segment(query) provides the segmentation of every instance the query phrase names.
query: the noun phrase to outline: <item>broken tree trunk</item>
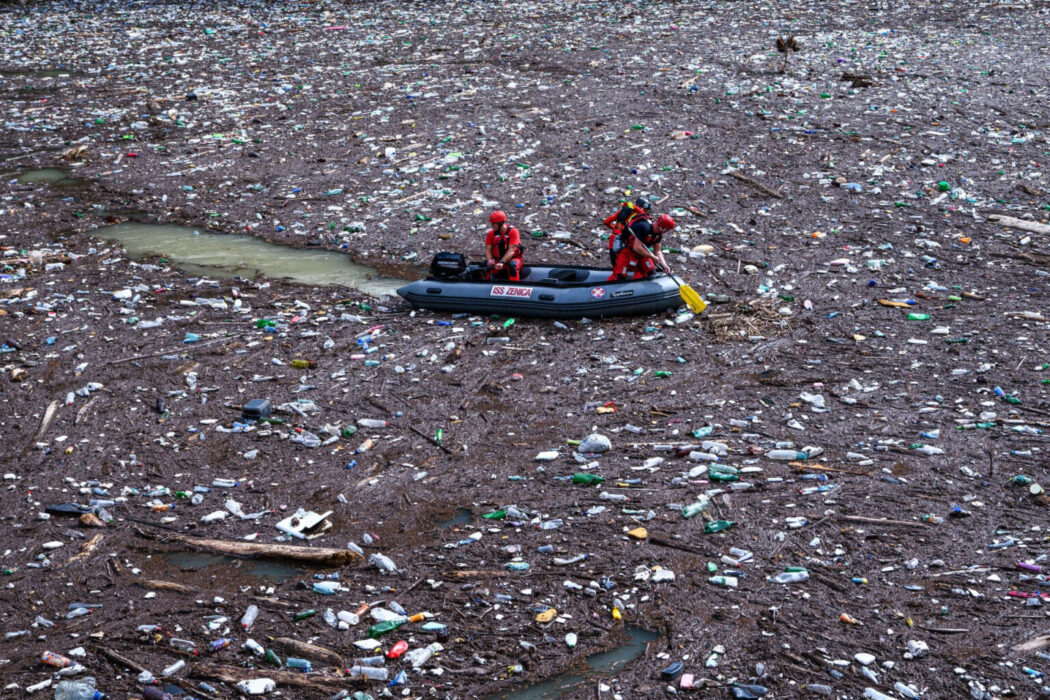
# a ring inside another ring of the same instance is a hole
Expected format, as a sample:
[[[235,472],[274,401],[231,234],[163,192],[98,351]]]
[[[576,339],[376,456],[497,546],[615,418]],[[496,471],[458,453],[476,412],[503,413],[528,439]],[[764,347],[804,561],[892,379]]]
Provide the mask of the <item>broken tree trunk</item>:
[[[1050,234],[1050,225],[1019,219],[1012,217],[995,214],[992,214],[987,217],[988,222],[998,223],[1003,226],[1040,234]]]
[[[192,537],[181,535],[170,535],[166,539],[177,541],[194,549],[250,558],[280,558],[322,565],[343,565],[362,558],[359,554],[348,549],[318,548],[280,544],[264,544]]]

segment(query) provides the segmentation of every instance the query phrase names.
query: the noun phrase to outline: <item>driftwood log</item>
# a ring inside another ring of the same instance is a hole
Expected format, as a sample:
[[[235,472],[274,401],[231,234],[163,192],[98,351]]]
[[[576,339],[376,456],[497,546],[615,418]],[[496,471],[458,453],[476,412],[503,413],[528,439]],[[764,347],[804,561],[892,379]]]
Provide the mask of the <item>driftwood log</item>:
[[[186,585],[173,582],[158,580],[140,580],[135,582],[136,585],[150,589],[172,591],[182,593],[198,593],[199,589]]]
[[[274,645],[286,652],[304,658],[317,660],[339,669],[343,668],[345,664],[341,655],[327,648],[285,637],[281,637],[273,640]]]
[[[311,689],[319,693],[330,694],[339,690],[346,686],[347,679],[341,676],[313,673],[308,674],[272,669],[261,669],[254,671],[248,669],[212,664],[195,664],[190,672],[195,677],[216,680],[233,685],[241,681],[256,677],[265,677],[270,678],[280,685],[292,686]]]
[[[1013,651],[1021,653],[1030,653],[1038,651],[1050,646],[1050,635],[1041,635],[1011,647]]]
[[[325,548],[280,544],[265,544],[193,537],[175,534],[166,537],[166,539],[178,542],[194,549],[229,555],[251,558],[270,558],[287,559],[321,565],[343,565],[362,558],[359,554],[348,549]]]
[[[992,214],[987,217],[988,222],[998,223],[1003,226],[1040,234],[1050,234],[1050,225],[1024,220],[1002,215]]]

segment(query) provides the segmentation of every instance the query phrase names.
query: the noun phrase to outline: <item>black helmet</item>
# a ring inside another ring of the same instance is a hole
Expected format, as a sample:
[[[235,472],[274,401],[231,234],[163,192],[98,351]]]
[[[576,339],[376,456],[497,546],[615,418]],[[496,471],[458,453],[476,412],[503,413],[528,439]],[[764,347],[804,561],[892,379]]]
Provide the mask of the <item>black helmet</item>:
[[[641,196],[636,199],[634,203],[635,207],[643,210],[647,211],[651,208],[651,204],[650,200],[643,196]]]

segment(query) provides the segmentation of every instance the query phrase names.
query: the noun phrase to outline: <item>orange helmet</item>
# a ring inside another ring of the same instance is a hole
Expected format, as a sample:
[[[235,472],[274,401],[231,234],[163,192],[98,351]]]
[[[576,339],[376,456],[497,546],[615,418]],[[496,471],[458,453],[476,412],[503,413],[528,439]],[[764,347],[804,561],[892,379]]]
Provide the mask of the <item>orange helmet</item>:
[[[660,232],[666,232],[672,230],[676,225],[674,220],[669,214],[662,214],[657,218],[656,227]]]
[[[497,225],[503,223],[507,221],[507,217],[505,213],[501,210],[496,210],[491,213],[489,218],[491,225]]]

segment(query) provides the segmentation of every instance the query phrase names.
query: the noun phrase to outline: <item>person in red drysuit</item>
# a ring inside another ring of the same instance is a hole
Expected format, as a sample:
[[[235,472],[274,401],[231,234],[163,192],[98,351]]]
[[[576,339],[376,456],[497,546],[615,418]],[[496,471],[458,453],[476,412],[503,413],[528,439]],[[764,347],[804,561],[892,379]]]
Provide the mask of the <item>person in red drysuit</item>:
[[[618,254],[608,281],[631,279],[635,280],[647,278],[657,267],[670,274],[670,268],[663,254],[661,240],[663,235],[673,229],[676,224],[672,217],[663,213],[657,219],[655,225],[646,220],[638,220],[620,234],[622,248]]]
[[[611,266],[615,267],[617,255],[622,248],[622,241],[620,234],[628,227],[641,220],[649,221],[650,201],[644,197],[638,197],[634,203],[624,202],[620,210],[606,218],[602,223],[612,231],[609,237],[609,253]]]
[[[489,220],[493,228],[487,232],[485,240],[485,258],[491,273],[500,276],[506,276],[509,281],[520,282],[520,276],[523,265],[523,250],[518,229],[510,226],[507,221],[505,212],[498,210],[490,214]]]

